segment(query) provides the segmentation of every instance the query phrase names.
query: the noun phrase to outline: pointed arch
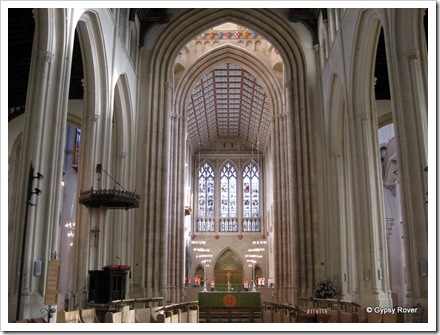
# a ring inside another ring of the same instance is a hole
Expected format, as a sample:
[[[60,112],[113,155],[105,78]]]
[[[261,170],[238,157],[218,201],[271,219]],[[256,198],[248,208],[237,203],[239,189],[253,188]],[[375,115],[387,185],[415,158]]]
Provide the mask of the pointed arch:
[[[228,160],[222,164],[220,170],[220,217],[224,217],[235,218],[238,216],[237,199],[238,195],[237,190],[237,181],[238,171],[235,165],[231,160]]]
[[[243,265],[240,257],[238,253],[233,250],[229,247],[228,247],[221,251],[215,261],[214,270],[214,276],[216,284],[227,284],[229,280],[230,284],[241,284],[243,281]]]
[[[364,275],[359,269],[353,273],[355,278],[352,284],[359,293],[358,300],[363,304],[376,304],[380,301],[385,304],[392,305],[389,283],[389,272],[384,218],[382,184],[378,155],[377,122],[374,88],[374,77],[376,54],[382,24],[379,14],[374,9],[364,9],[359,11],[358,21],[354,33],[354,42],[355,48],[352,58],[352,70],[349,80],[352,91],[349,95],[353,98],[348,103],[349,118],[353,124],[350,133],[351,138],[357,138],[357,141],[352,142],[352,152],[357,152],[356,161],[350,159],[353,168],[352,175],[354,188],[353,207],[362,209],[353,213],[355,236],[368,236],[368,238],[358,238],[354,253],[358,262],[375,273],[381,273],[381,276],[373,277],[370,282],[361,280]],[[371,294],[374,289],[375,297]]]
[[[313,152],[309,99],[308,78],[315,75],[313,68],[307,66],[305,50],[298,35],[287,20],[283,20],[276,12],[269,9],[190,9],[170,22],[159,35],[152,48],[144,51],[149,53],[145,60],[151,68],[147,78],[148,86],[155,88],[147,92],[140,102],[140,108],[146,108],[141,121],[148,136],[146,141],[147,153],[141,155],[155,160],[158,174],[155,180],[166,180],[166,187],[159,190],[153,184],[146,192],[145,197],[160,198],[162,202],[150,206],[144,213],[155,213],[148,218],[152,225],[158,225],[166,220],[170,220],[173,232],[157,227],[161,235],[160,241],[167,241],[169,235],[178,234],[178,217],[170,215],[172,208],[184,208],[184,194],[175,191],[183,188],[184,183],[175,177],[171,171],[176,164],[183,161],[182,156],[186,149],[191,153],[191,147],[184,148],[186,119],[184,113],[185,102],[189,96],[190,88],[182,89],[173,86],[175,60],[181,48],[191,39],[205,29],[227,22],[232,22],[256,31],[267,39],[279,52],[285,66],[283,83],[266,81],[269,89],[279,88],[279,95],[272,93],[274,109],[274,138],[270,141],[275,164],[279,166],[275,186],[279,191],[275,196],[273,214],[280,227],[287,226],[286,230],[298,233],[304,229],[312,230],[314,217],[313,191],[294,194],[292,190],[303,187],[313,189],[312,179],[313,163],[308,153]],[[281,248],[275,255],[278,266],[275,267],[279,285],[286,288],[291,302],[301,288],[299,273],[313,268],[313,255],[301,252],[314,247],[312,242],[304,246],[304,250],[297,252],[301,246],[300,240],[296,239],[288,248]],[[167,276],[166,251],[160,252],[160,268],[157,272],[158,282],[180,281],[185,276],[176,269],[171,276]],[[288,278],[281,272],[283,262],[289,264],[287,271],[299,274]],[[284,228],[276,231],[276,239],[281,243]],[[304,165],[282,164],[283,161],[302,161]],[[307,285],[312,286],[314,279],[311,275]],[[175,175],[184,173],[183,165]],[[166,242],[158,247],[166,249]],[[288,129],[299,129],[295,133]],[[291,183],[280,183],[282,179]],[[156,121],[152,127],[151,119]],[[298,255],[305,255],[303,259]]]
[[[330,140],[328,144],[329,144],[329,153],[334,154],[338,153],[341,154],[343,149],[343,136],[344,120],[345,116],[344,114],[347,104],[345,100],[345,89],[343,85],[340,77],[336,74],[334,74],[331,81],[328,105],[329,116],[327,133]]]
[[[133,123],[133,110],[128,80],[126,75],[122,74],[118,79],[116,83],[114,97],[114,121],[117,128],[116,134],[117,138],[117,152],[129,154],[130,148],[133,148],[133,136],[129,136],[136,132]]]
[[[79,16],[76,23],[76,29],[78,36],[82,55],[84,75],[84,84],[83,111],[81,127],[81,139],[80,162],[78,173],[78,195],[81,190],[89,189],[95,182],[94,168],[96,164],[106,162],[109,157],[109,145],[104,145],[105,141],[103,129],[106,125],[105,120],[111,116],[107,114],[110,96],[113,92],[109,89],[108,68],[105,38],[102,29],[102,21],[106,15],[99,15],[99,10],[87,10],[83,12],[78,11]],[[102,262],[106,250],[100,250],[100,256],[89,252],[89,231],[94,223],[90,216],[90,212],[82,206],[78,206],[75,221],[83,223],[77,225],[75,229],[76,241],[74,245],[74,263],[72,269],[92,269],[98,267],[98,262]],[[72,289],[75,291],[87,285],[87,274],[80,271],[73,273]]]

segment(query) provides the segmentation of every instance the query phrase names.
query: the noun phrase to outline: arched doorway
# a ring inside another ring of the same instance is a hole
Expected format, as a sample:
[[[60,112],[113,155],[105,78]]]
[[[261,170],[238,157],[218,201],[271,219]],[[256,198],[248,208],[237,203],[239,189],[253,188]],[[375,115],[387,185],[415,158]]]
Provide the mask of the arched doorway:
[[[242,264],[238,255],[231,250],[227,248],[219,257],[215,265],[214,270],[214,279],[217,284],[227,284],[228,280],[232,284],[237,284],[242,283],[243,279],[243,268]]]

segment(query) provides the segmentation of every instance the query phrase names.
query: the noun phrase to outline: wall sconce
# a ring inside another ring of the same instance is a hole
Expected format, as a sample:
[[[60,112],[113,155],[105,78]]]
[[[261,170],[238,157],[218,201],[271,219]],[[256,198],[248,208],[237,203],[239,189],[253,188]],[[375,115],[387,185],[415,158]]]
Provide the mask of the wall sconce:
[[[32,192],[32,194],[36,194],[38,196],[42,194],[42,190],[37,188],[36,189],[35,187],[34,192]]]
[[[42,180],[44,177],[41,173],[37,172],[36,176],[33,176],[33,180],[34,179]]]
[[[378,270],[378,279],[381,280],[383,279],[383,273],[381,268],[378,268],[377,272]]]

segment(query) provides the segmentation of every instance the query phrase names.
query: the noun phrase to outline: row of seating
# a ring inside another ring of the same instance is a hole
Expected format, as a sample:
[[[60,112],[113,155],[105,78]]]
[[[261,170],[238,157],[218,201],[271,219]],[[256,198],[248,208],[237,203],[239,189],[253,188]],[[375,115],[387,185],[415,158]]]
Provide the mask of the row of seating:
[[[66,311],[62,310],[58,311],[56,315],[56,322],[59,323],[98,323],[100,322],[96,315],[96,311],[95,308],[90,308],[86,309],[78,309],[70,311]]]
[[[105,323],[151,323],[151,308],[146,308],[132,309],[124,308],[123,310],[116,312],[107,312],[105,315]]]
[[[189,302],[177,303],[164,306],[156,309],[157,314],[153,314],[155,317],[157,323],[199,323],[199,307],[197,301],[191,301]]]
[[[357,307],[351,304],[350,308],[343,309],[340,304],[333,304],[331,308],[300,307],[285,304],[271,303],[265,303],[263,307],[262,320],[263,323],[390,323],[403,322],[403,314],[381,314],[373,312],[367,312],[367,309],[361,306]]]
[[[124,306],[121,311],[115,312],[106,312],[104,322],[109,323],[148,323],[152,322],[151,317],[152,313],[151,312],[152,309],[157,309],[160,307],[148,307],[133,309],[129,309],[129,306]],[[70,311],[58,311],[57,316],[56,323],[102,323],[97,316],[95,308],[88,308],[86,309],[78,309]]]
[[[166,306],[140,307],[140,308],[130,309],[129,305],[124,306],[118,311],[113,312],[109,311],[105,313],[105,317],[103,322],[108,323],[199,323],[199,311],[197,301],[191,302],[179,303]],[[101,323],[96,313],[96,310],[93,306],[92,308],[82,309],[78,309],[70,311],[58,311],[56,322],[59,323]]]

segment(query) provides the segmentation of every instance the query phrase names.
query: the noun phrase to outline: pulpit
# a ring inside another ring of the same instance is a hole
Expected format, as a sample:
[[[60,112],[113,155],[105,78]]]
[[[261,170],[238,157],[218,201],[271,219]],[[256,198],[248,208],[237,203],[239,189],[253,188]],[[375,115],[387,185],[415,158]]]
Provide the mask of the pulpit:
[[[102,303],[108,303],[114,300],[125,299],[125,291],[127,274],[130,270],[130,266],[124,265],[108,265],[103,268],[103,270],[89,270],[89,294],[88,298],[89,302]]]

